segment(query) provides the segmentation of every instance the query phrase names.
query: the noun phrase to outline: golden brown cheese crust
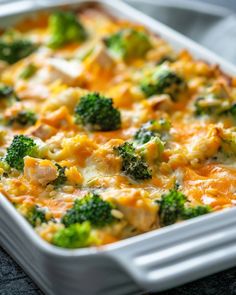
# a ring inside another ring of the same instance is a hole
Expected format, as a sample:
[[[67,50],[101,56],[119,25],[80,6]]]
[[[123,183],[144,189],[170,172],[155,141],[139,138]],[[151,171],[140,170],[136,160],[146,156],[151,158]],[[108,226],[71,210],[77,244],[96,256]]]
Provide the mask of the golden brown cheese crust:
[[[225,76],[218,67],[199,60],[194,60],[186,50],[176,54],[165,41],[148,31],[153,46],[144,57],[127,62],[112,57],[102,41],[107,36],[124,28],[136,28],[146,31],[142,26],[125,21],[115,20],[98,10],[88,9],[79,13],[81,22],[89,33],[89,38],[83,43],[71,43],[55,50],[50,49],[43,45],[48,36],[48,15],[44,15],[35,20],[27,20],[17,27],[23,34],[42,44],[42,48],[31,55],[10,66],[6,66],[1,72],[1,82],[12,86],[21,100],[9,107],[0,101],[1,116],[5,119],[10,118],[21,110],[31,109],[39,116],[35,126],[23,127],[17,125],[1,126],[0,152],[3,157],[15,134],[24,134],[40,140],[45,152],[45,160],[28,157],[24,159],[24,172],[19,174],[16,170],[10,177],[2,176],[1,190],[21,211],[26,207],[35,204],[47,208],[54,219],[59,220],[72,205],[74,200],[83,195],[84,191],[98,189],[103,199],[111,201],[116,205],[117,213],[124,221],[100,231],[101,245],[160,227],[157,214],[158,206],[154,201],[170,189],[177,183],[193,205],[208,204],[215,210],[233,206],[236,198],[236,171],[232,164],[235,155],[222,155],[222,132],[235,126],[232,117],[196,116],[194,106],[197,97],[201,96],[209,84],[224,88],[231,100],[235,101],[236,87],[236,79]],[[147,152],[147,160],[152,168],[153,176],[150,180],[135,182],[121,172],[121,158],[112,149],[131,139],[139,128],[148,120],[165,118],[171,122],[171,126],[160,161],[156,161],[155,147],[149,146]],[[122,124],[120,129],[112,131],[100,131],[92,132],[75,123],[74,116],[75,107],[83,95],[92,91],[96,91],[113,98],[114,104],[121,112]],[[173,56],[175,61],[164,64],[183,77],[187,86],[181,93],[176,103],[166,94],[156,94],[147,99],[139,88],[140,77],[154,67],[160,59],[167,56]],[[53,233],[63,225],[52,223],[35,228],[45,240],[51,241]],[[57,176],[55,162],[66,168],[67,184],[57,188],[50,184]],[[38,68],[36,74],[27,80],[20,79],[20,73],[31,62]],[[93,47],[93,52],[83,59],[78,58],[84,55]]]

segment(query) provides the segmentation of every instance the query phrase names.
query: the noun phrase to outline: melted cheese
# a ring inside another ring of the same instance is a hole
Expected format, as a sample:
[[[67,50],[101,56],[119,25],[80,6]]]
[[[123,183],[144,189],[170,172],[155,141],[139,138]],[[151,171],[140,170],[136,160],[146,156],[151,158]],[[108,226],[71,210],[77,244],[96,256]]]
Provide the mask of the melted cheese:
[[[231,79],[220,72],[219,68],[201,61],[195,60],[186,50],[176,54],[165,41],[149,32],[153,47],[144,58],[127,63],[113,58],[107,51],[102,42],[104,37],[123,28],[144,28],[126,21],[115,20],[97,10],[90,9],[80,12],[80,20],[89,32],[89,39],[83,43],[73,43],[56,50],[49,50],[44,43],[48,38],[47,21],[49,15],[44,15],[34,20],[27,20],[17,27],[23,34],[42,44],[40,50],[11,66],[4,68],[1,73],[1,82],[12,85],[21,100],[11,107],[0,104],[1,115],[7,119],[20,110],[30,109],[37,113],[38,120],[35,126],[22,128],[18,126],[3,126],[3,135],[1,132],[0,152],[3,156],[15,134],[25,134],[41,140],[46,160],[25,157],[25,173],[16,173],[8,177],[2,177],[1,190],[15,205],[36,204],[48,209],[54,218],[59,220],[72,205],[74,200],[81,197],[88,190],[98,190],[103,198],[114,202],[122,213],[115,213],[123,217],[124,222],[100,232],[102,244],[109,243],[139,233],[159,228],[156,199],[173,187],[177,181],[183,191],[188,197],[192,205],[209,204],[215,211],[236,204],[236,169],[225,164],[224,160],[211,160],[220,150],[222,140],[219,134],[219,129],[233,127],[234,123],[227,118],[220,119],[220,123],[208,117],[200,118],[194,115],[193,107],[195,99],[209,83],[222,83],[234,101],[235,99],[236,83],[231,83]],[[137,130],[148,120],[166,118],[171,121],[170,135],[166,141],[161,161],[156,164],[155,146],[151,146],[148,150],[153,172],[152,179],[141,182],[133,182],[121,172],[121,159],[113,152],[113,147],[132,139]],[[102,131],[92,132],[74,122],[74,110],[82,95],[91,91],[96,91],[113,98],[114,104],[121,112],[122,126],[120,130],[103,132]],[[175,61],[168,65],[185,79],[187,86],[178,102],[174,102],[165,94],[155,95],[147,99],[140,90],[138,82],[143,73],[153,68],[158,60],[168,55],[176,55]],[[65,173],[69,184],[56,189],[51,185],[45,185],[56,178],[55,162],[67,167]],[[37,230],[45,240],[50,241],[52,235],[61,225],[52,223]],[[27,80],[20,79],[19,74],[28,63],[34,63],[38,69],[35,75]],[[87,52],[93,46],[93,52],[83,60],[79,60],[80,56]]]

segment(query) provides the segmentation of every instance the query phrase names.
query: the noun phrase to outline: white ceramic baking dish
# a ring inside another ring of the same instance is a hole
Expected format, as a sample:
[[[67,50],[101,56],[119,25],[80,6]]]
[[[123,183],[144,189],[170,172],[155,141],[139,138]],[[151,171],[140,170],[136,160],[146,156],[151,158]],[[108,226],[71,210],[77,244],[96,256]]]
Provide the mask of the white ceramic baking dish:
[[[100,248],[93,248],[73,250],[60,249],[47,243],[41,239],[24,219],[17,212],[4,196],[0,194],[0,243],[18,262],[46,294],[67,295],[107,295],[137,294],[143,290],[156,291],[164,290],[199,278],[236,265],[236,208],[224,210],[218,213],[214,213],[147,233]],[[178,33],[125,4],[117,0],[111,1],[94,1],[117,17],[125,18],[145,25],[171,43],[175,49],[186,48],[196,57],[212,63],[219,64],[226,73],[236,75],[236,68],[232,65]],[[8,4],[0,6],[0,26],[6,26],[13,23],[24,15],[34,13],[32,11],[54,9],[62,5],[62,2],[41,0],[37,2],[22,1],[22,6]],[[92,1],[70,1],[70,6],[77,7]]]

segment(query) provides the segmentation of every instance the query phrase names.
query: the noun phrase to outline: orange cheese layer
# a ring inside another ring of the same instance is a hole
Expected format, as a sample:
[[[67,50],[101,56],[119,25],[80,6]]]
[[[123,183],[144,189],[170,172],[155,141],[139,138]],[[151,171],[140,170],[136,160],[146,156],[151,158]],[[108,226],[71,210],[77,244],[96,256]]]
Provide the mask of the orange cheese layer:
[[[0,131],[0,153],[3,158],[15,134],[24,134],[40,141],[45,156],[44,160],[32,158],[24,159],[26,167],[23,173],[16,172],[5,178],[2,170],[1,190],[15,206],[35,204],[47,209],[58,221],[72,205],[75,199],[83,197],[86,191],[98,189],[105,200],[113,200],[126,219],[121,229],[117,227],[110,231],[101,233],[103,245],[132,235],[160,227],[156,216],[158,209],[155,200],[178,184],[192,205],[210,205],[214,211],[236,205],[236,167],[234,167],[235,156],[233,150],[224,155],[222,134],[234,128],[235,123],[231,117],[196,116],[194,109],[195,98],[202,94],[209,85],[219,85],[225,89],[231,100],[236,101],[236,80],[223,74],[217,66],[195,59],[186,51],[176,53],[164,40],[148,31],[140,25],[124,21],[116,20],[99,10],[89,8],[77,13],[82,23],[89,33],[89,38],[83,43],[72,43],[55,50],[50,49],[45,45],[48,38],[48,13],[33,19],[28,19],[14,28],[23,35],[40,43],[42,49],[12,65],[3,64],[0,70],[0,82],[12,86],[21,100],[10,106],[0,101],[1,118],[10,118],[21,110],[33,110],[39,117],[35,125],[27,127],[2,125]],[[150,120],[168,119],[171,126],[161,158],[153,164],[155,149],[150,146],[146,156],[150,163],[153,174],[152,179],[139,182],[133,181],[121,171],[121,161],[112,148],[132,139],[134,135],[141,126]],[[83,96],[93,90],[113,99],[114,105],[121,113],[121,129],[112,131],[91,131],[75,123],[74,113],[75,107]],[[184,78],[187,86],[182,92],[178,101],[174,102],[165,94],[157,94],[147,99],[140,89],[139,82],[145,71],[156,66],[158,60],[167,56],[174,56],[174,62],[165,64]],[[145,31],[149,36],[153,46],[144,58],[128,62],[109,56],[102,42],[105,37],[123,28],[133,28]],[[56,179],[56,171],[55,162],[66,168],[65,173],[68,183],[57,189],[48,183]],[[38,69],[35,75],[26,80],[20,78],[20,73],[30,63],[34,63]],[[48,232],[43,231],[42,236],[50,240]],[[84,59],[79,57],[86,55],[92,47],[93,51]]]

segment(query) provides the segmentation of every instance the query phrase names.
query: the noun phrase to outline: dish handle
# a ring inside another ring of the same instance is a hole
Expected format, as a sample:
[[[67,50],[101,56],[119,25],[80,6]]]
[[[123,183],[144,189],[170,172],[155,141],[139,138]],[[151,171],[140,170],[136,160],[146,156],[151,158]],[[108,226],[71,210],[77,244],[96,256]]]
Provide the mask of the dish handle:
[[[212,213],[212,214],[196,218],[192,220],[171,226],[134,238],[133,242],[131,238],[129,243],[124,247],[115,247],[109,253],[133,278],[140,286],[146,290],[153,291],[159,291],[168,289],[174,286],[183,284],[236,265],[236,209],[229,209],[228,212]]]

